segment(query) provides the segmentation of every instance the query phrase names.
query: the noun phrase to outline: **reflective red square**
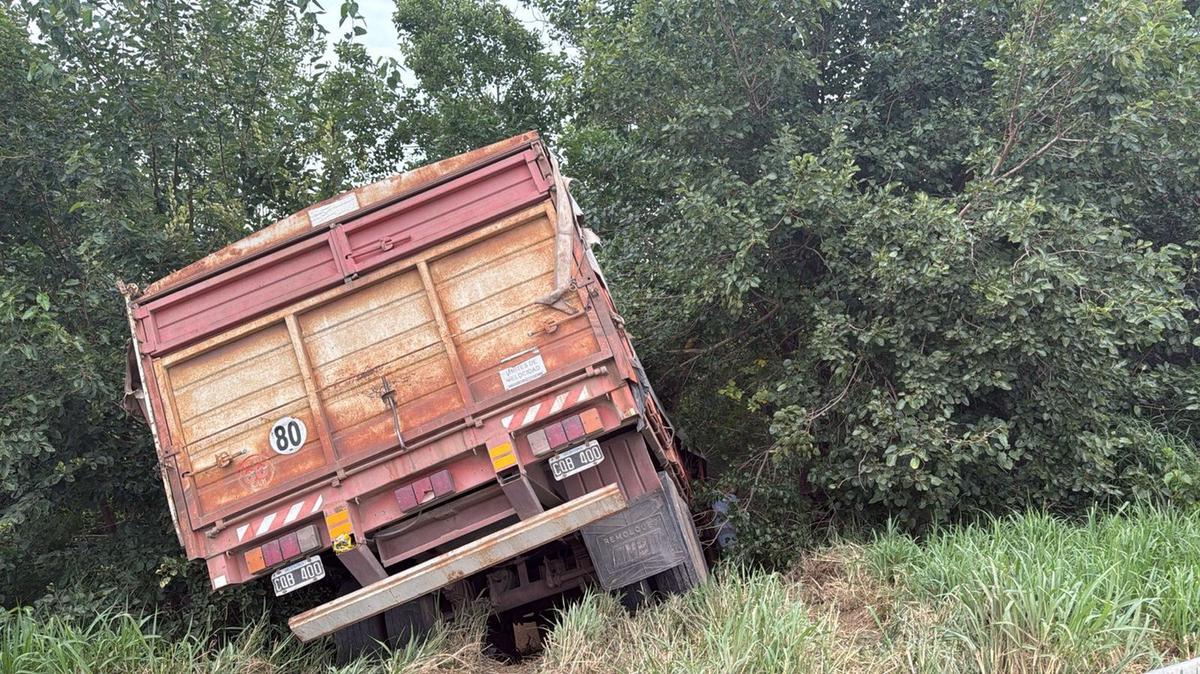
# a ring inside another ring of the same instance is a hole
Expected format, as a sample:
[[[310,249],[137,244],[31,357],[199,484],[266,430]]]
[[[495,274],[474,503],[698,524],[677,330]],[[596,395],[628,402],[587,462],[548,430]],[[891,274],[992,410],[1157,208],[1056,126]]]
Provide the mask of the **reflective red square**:
[[[283,561],[284,558],[280,547],[280,543],[277,539],[266,543],[261,546],[262,555],[266,566],[273,566]]]
[[[548,443],[551,448],[556,448],[564,444],[568,441],[568,436],[560,423],[556,422],[545,427],[546,438]]]
[[[565,419],[561,422],[568,439],[572,441],[583,437],[585,433],[583,424],[581,420],[578,416],[572,416]]]
[[[292,533],[278,539],[282,558],[286,560],[299,556],[302,552],[297,533]]]

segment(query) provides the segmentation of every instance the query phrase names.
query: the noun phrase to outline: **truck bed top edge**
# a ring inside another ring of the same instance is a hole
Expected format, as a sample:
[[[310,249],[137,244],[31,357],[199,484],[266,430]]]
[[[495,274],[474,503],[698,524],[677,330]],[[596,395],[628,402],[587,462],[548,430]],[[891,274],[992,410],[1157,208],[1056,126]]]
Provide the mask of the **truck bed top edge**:
[[[529,131],[482,148],[431,163],[337,194],[289,215],[181,269],[151,283],[134,301],[141,304],[186,288],[229,269],[249,262],[299,241],[319,234],[347,220],[373,212],[433,188],[463,174],[520,152],[541,141],[537,131]],[[352,195],[359,199],[373,191],[389,192],[388,185],[399,182],[398,189],[366,203],[355,209],[315,226],[309,224],[308,212]]]

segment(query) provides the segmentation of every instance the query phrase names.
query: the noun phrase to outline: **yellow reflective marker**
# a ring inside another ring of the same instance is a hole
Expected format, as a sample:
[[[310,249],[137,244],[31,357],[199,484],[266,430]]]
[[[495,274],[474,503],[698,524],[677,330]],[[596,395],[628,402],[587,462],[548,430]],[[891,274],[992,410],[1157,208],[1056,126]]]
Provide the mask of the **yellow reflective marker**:
[[[488,449],[489,453],[494,469],[498,472],[516,465],[517,461],[512,443],[509,440]]]
[[[347,506],[343,504],[332,512],[325,515],[325,520],[332,546],[335,553],[347,552],[355,547],[353,527]]]

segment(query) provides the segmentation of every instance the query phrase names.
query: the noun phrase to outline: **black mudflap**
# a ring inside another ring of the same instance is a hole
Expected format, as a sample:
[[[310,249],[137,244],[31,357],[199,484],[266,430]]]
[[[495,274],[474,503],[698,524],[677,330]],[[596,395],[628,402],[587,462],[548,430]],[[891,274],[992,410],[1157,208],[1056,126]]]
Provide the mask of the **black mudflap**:
[[[606,590],[612,590],[632,584],[683,564],[692,565],[693,552],[690,537],[695,538],[691,518],[668,477],[660,472],[663,488],[642,495],[625,510],[605,518],[583,529],[582,534],[601,586]]]

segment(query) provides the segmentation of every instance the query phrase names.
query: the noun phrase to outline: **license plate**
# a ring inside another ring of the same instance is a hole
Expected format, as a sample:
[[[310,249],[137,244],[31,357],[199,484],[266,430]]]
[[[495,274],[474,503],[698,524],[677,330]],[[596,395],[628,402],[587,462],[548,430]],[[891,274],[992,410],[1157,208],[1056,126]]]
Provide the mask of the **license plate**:
[[[583,445],[572,448],[550,459],[549,464],[554,478],[560,481],[567,477],[578,473],[602,462],[605,457],[598,442],[591,441]]]
[[[271,577],[274,590],[276,596],[281,596],[300,588],[316,582],[324,578],[325,572],[321,558],[317,556],[311,557],[289,565],[274,572]]]

